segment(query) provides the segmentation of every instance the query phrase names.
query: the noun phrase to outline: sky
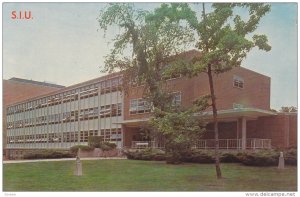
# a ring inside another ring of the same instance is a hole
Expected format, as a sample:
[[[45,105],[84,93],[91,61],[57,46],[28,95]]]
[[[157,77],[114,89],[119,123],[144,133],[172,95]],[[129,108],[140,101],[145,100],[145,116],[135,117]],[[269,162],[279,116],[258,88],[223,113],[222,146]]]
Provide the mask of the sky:
[[[97,20],[100,10],[106,5],[103,3],[4,3],[2,12],[3,26],[2,36],[3,70],[3,79],[8,79],[14,77],[50,82],[67,86],[86,81],[104,75],[101,71],[104,65],[105,55],[109,54],[111,46],[108,44],[117,32],[117,29],[110,29],[105,38],[103,32],[99,27]],[[271,12],[266,15],[261,21],[256,32],[260,34],[266,34],[272,47],[271,52],[266,52],[253,49],[242,64],[242,66],[254,71],[271,77],[271,108],[279,110],[282,106],[297,106],[297,70],[298,43],[297,36],[297,3],[271,3]],[[24,13],[26,10],[28,16],[30,10],[32,19],[24,20],[12,19],[12,11]],[[151,10],[160,5],[156,3],[136,3],[137,8]]]

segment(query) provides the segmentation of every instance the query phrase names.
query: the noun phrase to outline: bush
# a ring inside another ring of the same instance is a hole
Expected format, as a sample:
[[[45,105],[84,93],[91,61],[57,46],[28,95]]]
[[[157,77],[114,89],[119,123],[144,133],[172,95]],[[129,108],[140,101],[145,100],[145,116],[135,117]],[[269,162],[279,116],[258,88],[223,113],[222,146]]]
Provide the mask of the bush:
[[[166,154],[162,151],[157,149],[143,149],[145,150],[127,151],[124,152],[128,159],[141,160],[155,160],[160,161],[165,160],[169,164],[178,164],[183,162],[200,163],[215,163],[214,153],[213,151],[201,150],[190,150],[178,153],[179,154]],[[278,164],[279,155],[280,155],[279,150],[261,150],[257,152],[240,152],[238,153],[234,152],[220,153],[220,162],[228,163],[239,162],[245,165],[254,166],[277,166]],[[297,149],[290,149],[284,151],[285,165],[297,165]]]
[[[278,163],[279,153],[275,151],[271,150],[265,151],[267,150],[263,150],[263,151],[249,153],[249,152],[240,153],[238,156],[239,160],[245,165],[254,166],[274,166],[278,165]]]
[[[157,149],[142,149],[144,150],[140,150],[130,151],[131,150],[123,151],[123,152],[127,157],[128,159],[137,160],[150,160],[161,161],[166,160],[165,152]]]
[[[60,158],[72,158],[76,156],[68,151],[58,150],[33,150],[24,154],[24,159],[43,159]]]
[[[76,154],[77,154],[79,148],[83,151],[90,151],[94,150],[94,147],[92,147],[84,145],[74,145],[76,146],[72,146],[70,149],[71,153]]]
[[[182,152],[182,156],[181,160],[184,162],[202,163],[214,163],[215,161],[213,153],[210,151],[198,150],[194,149],[194,150],[187,151],[183,153]]]
[[[292,148],[294,149],[289,149],[285,151],[284,150],[284,154],[285,164],[290,165],[297,165],[297,149],[296,149]]]
[[[221,162],[226,163],[235,163],[240,162],[239,158],[238,157],[238,153],[223,153],[222,155],[221,153],[220,160]]]
[[[99,148],[103,150],[104,151],[109,151],[114,149],[118,146],[114,143],[106,142],[101,142]]]
[[[183,162],[182,157],[183,156],[179,153],[174,152],[172,153],[168,153],[166,156],[166,163],[169,164],[179,164]]]
[[[103,141],[103,137],[101,136],[89,136],[88,139],[88,146],[96,148],[100,148],[101,144],[101,141]]]

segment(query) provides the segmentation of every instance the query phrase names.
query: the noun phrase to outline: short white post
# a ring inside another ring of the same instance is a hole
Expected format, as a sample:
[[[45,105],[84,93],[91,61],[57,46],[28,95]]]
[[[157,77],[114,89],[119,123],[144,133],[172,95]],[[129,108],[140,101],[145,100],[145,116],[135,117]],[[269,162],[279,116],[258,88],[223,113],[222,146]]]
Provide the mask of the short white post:
[[[284,169],[284,159],[283,152],[280,152],[279,162],[278,167],[278,169]]]
[[[80,159],[80,157],[81,149],[79,148],[76,158],[76,163],[74,175],[77,176],[82,176],[82,165]]]

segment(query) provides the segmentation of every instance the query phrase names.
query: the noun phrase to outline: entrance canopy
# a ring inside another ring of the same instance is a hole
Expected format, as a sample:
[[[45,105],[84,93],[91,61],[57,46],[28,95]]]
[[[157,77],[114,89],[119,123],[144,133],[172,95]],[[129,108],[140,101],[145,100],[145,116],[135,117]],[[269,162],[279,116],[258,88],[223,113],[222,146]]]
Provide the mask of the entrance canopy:
[[[218,120],[231,121],[237,120],[238,118],[243,117],[247,118],[248,119],[258,119],[256,118],[261,117],[268,116],[277,115],[277,113],[271,111],[254,108],[237,108],[235,109],[220,110],[216,113],[218,113]],[[211,111],[207,111],[209,112],[203,112],[194,114],[197,116],[202,117],[207,120],[212,120],[213,118],[213,112]]]
[[[249,120],[252,119],[256,119],[259,117],[277,115],[277,113],[271,111],[254,108],[236,108],[238,109],[233,109],[219,110],[218,113],[218,120],[225,121],[235,121],[239,118],[244,117]],[[137,119],[125,120],[121,122],[115,123],[116,124],[120,124],[131,127],[137,127],[144,123],[148,122],[150,118],[140,118],[142,119]],[[212,110],[207,112],[195,113],[195,116],[198,116],[203,118],[209,121],[213,119],[213,114]]]
[[[144,123],[146,123],[151,119],[147,118],[143,118],[141,119],[137,119],[125,120],[121,122],[115,123],[113,124],[120,124],[124,125],[128,127],[137,127]]]

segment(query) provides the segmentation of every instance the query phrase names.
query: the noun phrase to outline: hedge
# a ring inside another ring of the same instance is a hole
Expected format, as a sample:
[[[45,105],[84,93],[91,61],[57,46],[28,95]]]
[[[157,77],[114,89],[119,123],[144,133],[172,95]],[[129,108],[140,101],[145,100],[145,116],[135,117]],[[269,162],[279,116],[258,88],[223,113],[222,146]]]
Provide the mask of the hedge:
[[[141,150],[134,150],[136,151],[124,150],[123,152],[127,157],[128,159],[137,160],[150,160],[161,161],[166,160],[165,152],[157,149],[143,149]]]
[[[238,156],[239,159],[242,164],[252,166],[274,166],[278,165],[279,152],[274,151],[270,150],[267,151],[265,150],[261,151],[255,152],[248,152],[240,153]]]
[[[90,151],[94,150],[94,147],[92,147],[84,145],[74,145],[76,146],[72,146],[70,149],[71,153],[76,154],[77,154],[79,148],[83,151]]]
[[[26,152],[23,157],[25,159],[43,159],[60,158],[72,158],[76,156],[74,154],[69,152],[70,151],[57,150],[53,150],[49,149],[51,150],[34,150]]]
[[[159,150],[155,149],[144,149],[142,150],[137,150],[133,151],[128,150],[124,152],[128,159],[141,160],[160,160],[158,161],[166,160],[167,163],[173,164],[177,164],[182,162],[203,163],[215,163],[214,151],[208,150],[192,150],[181,153],[180,158],[174,158],[174,155],[165,154],[164,151]],[[280,150],[258,150],[254,152],[224,152],[220,153],[220,162],[225,163],[241,163],[245,165],[254,166],[277,166],[280,153]],[[284,151],[285,165],[297,165],[297,149],[290,149]]]

